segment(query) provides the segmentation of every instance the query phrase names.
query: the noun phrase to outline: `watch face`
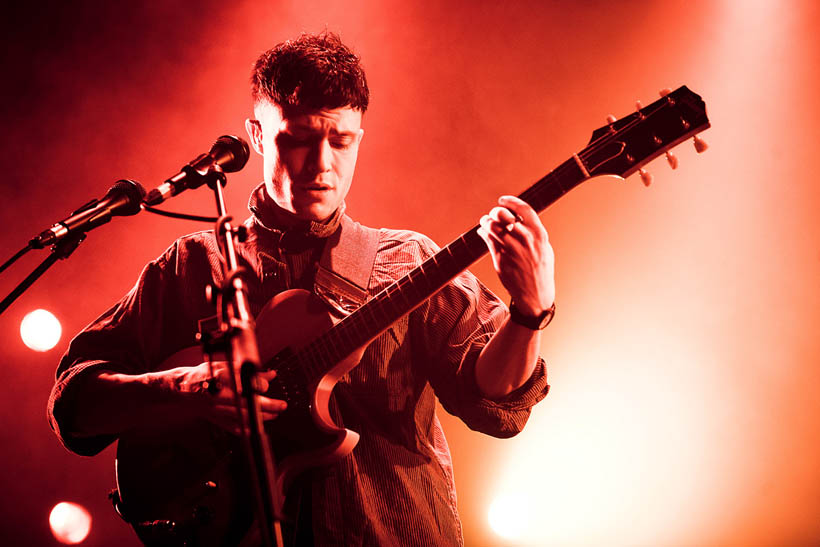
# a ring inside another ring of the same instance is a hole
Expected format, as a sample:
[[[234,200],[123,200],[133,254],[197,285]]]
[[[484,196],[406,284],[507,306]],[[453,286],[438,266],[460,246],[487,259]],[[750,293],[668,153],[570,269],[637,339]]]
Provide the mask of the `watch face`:
[[[551,321],[553,317],[554,313],[554,309],[555,308],[551,307],[546,310],[539,316],[539,320],[538,329],[540,330],[546,327]]]
[[[541,320],[539,324],[539,330],[545,328],[550,322],[553,316],[553,310],[550,308],[544,312],[541,317]]]

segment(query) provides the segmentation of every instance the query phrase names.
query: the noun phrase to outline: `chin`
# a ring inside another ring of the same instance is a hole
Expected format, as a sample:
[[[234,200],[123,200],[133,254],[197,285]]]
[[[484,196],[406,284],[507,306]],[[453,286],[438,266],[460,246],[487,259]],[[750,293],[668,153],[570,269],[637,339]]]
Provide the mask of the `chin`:
[[[335,209],[330,209],[326,207],[310,207],[299,210],[296,214],[299,217],[305,220],[309,220],[319,222],[324,221],[332,215]]]

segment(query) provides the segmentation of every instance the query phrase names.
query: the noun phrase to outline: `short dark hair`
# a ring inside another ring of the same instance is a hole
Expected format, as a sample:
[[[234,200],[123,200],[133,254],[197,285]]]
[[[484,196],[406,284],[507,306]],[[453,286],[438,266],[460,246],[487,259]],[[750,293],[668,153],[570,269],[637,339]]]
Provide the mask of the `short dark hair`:
[[[266,100],[281,107],[338,108],[348,106],[365,113],[369,103],[369,92],[364,71],[360,63],[360,58],[341,42],[339,36],[331,32],[324,32],[320,34],[302,34],[299,38],[281,43],[261,55],[255,63],[251,78],[253,101],[257,103]]]

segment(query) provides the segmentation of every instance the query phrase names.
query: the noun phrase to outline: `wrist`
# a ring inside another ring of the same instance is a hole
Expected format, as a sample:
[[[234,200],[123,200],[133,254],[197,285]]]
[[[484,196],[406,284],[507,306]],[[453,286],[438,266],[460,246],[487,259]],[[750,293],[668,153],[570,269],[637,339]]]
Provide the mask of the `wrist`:
[[[510,320],[514,323],[525,327],[532,330],[543,330],[552,320],[555,313],[555,303],[545,310],[534,311],[530,309],[519,309],[514,300],[510,302]]]

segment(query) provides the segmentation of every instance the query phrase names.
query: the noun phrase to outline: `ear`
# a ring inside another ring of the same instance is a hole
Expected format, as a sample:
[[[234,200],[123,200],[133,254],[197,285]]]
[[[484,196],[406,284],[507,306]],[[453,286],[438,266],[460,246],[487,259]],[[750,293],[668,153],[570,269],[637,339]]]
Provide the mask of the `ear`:
[[[360,144],[364,134],[364,129],[362,128],[360,128],[358,132],[358,136],[357,145]]]
[[[260,121],[256,119],[249,119],[251,118],[245,120],[245,127],[249,137],[252,146],[256,153],[264,156],[264,152],[262,138],[262,130]]]

